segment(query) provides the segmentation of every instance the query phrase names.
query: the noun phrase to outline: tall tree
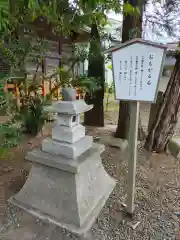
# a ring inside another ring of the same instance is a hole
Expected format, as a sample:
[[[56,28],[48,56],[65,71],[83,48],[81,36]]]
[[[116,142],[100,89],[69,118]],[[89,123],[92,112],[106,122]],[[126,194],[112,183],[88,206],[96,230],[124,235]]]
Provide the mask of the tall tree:
[[[92,109],[84,114],[84,122],[86,125],[97,126],[104,126],[104,107],[103,103],[104,97],[104,85],[105,81],[104,70],[104,57],[101,52],[101,42],[100,35],[98,29],[98,27],[96,23],[92,23],[91,30],[91,35],[89,52],[88,69],[88,77],[92,77],[97,79],[98,82],[99,80],[100,89],[96,90],[91,97],[87,92],[85,99],[88,104],[93,104],[94,106]]]
[[[100,28],[107,23],[107,18],[106,13],[111,10],[115,11],[117,13],[122,13],[123,7],[125,13],[129,13],[129,16],[135,12],[133,6],[127,1],[123,4],[118,0],[96,0],[91,1],[87,0],[83,0],[84,4],[89,6],[90,10],[95,13],[92,19],[91,30],[91,36],[89,53],[89,57],[88,76],[96,78],[99,81],[100,89],[95,91],[91,97],[89,94],[86,94],[86,101],[90,104],[95,105],[91,111],[85,113],[84,121],[85,125],[98,126],[104,126],[104,88],[105,78],[104,74],[105,70],[103,57],[101,53],[101,47]]]
[[[19,14],[18,13],[19,19],[22,18],[18,23],[18,24],[22,22],[22,26],[21,31],[23,28],[22,35],[25,27],[29,29],[28,23],[35,20],[40,17],[42,21],[48,22],[48,26],[52,27],[53,32],[62,34],[67,35],[72,32],[77,30],[86,25],[91,26],[91,44],[89,58],[89,66],[88,73],[89,77],[96,77],[100,81],[101,89],[95,92],[92,97],[87,99],[88,102],[94,102],[94,109],[88,113],[89,115],[85,117],[85,124],[103,126],[104,124],[103,106],[104,90],[104,61],[103,57],[100,52],[101,46],[100,35],[99,31],[101,26],[105,24],[107,20],[107,16],[106,15],[109,10],[113,10],[116,12],[121,12],[123,5],[117,0],[75,0],[70,2],[63,0],[38,0],[40,1],[32,0],[19,0],[21,12],[22,13],[24,12],[29,14]],[[126,12],[130,12],[133,10],[129,4],[124,4],[124,8]],[[24,17],[28,17],[30,22],[26,21],[27,25],[25,26]],[[6,8],[2,7],[4,16],[6,12]],[[72,9],[71,13],[67,12],[67,7]],[[15,18],[13,15],[14,19],[14,23],[16,23]],[[9,20],[9,16],[12,17],[10,14],[7,18]],[[94,69],[94,65],[96,65],[96,69]],[[64,5],[64,2],[69,3]],[[1,1],[8,2],[3,0]]]
[[[180,90],[179,92],[180,86],[180,54],[179,50],[174,53],[176,61],[172,74],[169,81],[161,103],[154,123],[148,135],[146,140],[145,147],[148,151],[153,151],[160,152],[164,151],[166,147],[168,142],[174,133],[176,124],[178,120],[178,114],[180,102]],[[160,13],[162,17],[160,18],[163,19],[164,17],[166,24],[171,19],[170,24],[170,28],[171,32],[174,29],[176,33],[180,33],[176,27],[180,25],[180,8],[178,0],[167,0]],[[175,25],[175,30],[174,28]]]
[[[124,42],[136,37],[142,38],[142,30],[143,12],[143,8],[145,1],[143,0],[125,0],[125,3],[127,3],[131,4],[134,8],[138,8],[139,10],[139,14],[127,14],[129,13],[124,14],[123,19],[123,21],[122,42]],[[119,106],[119,114],[118,123],[115,135],[115,137],[126,139],[128,138],[128,134],[130,121],[130,106],[128,102],[120,101]],[[139,126],[138,137],[140,140],[144,139],[144,132],[142,127],[141,120],[139,122]]]

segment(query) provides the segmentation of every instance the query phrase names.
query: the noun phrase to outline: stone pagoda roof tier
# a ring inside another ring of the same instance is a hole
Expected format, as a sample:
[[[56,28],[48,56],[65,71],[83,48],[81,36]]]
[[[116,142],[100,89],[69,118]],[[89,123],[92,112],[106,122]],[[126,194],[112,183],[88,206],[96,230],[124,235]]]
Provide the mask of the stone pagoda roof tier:
[[[72,115],[77,115],[81,113],[83,113],[92,109],[93,107],[93,105],[88,105],[83,101],[85,100],[76,100],[74,101],[58,101],[54,103],[49,107],[46,107],[45,110],[47,110],[49,112],[61,114]]]

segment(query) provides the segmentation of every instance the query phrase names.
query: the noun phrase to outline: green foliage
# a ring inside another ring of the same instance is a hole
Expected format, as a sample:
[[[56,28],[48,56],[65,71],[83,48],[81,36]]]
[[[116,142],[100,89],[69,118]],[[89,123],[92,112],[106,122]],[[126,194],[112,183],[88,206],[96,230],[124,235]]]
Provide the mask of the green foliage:
[[[22,138],[22,136],[21,132],[19,128],[13,125],[11,124],[13,123],[8,123],[10,124],[0,124],[0,158],[1,160],[6,159],[9,155],[9,148],[16,147],[20,142]]]
[[[110,94],[111,93],[114,93],[114,87],[115,86],[111,85],[108,90]]]
[[[7,64],[11,66],[11,71],[8,77],[8,78],[13,77],[23,76],[27,74],[26,63],[30,63],[36,65],[40,64],[42,60],[42,57],[48,46],[43,40],[36,36],[37,37],[31,36],[21,36],[17,39],[15,38],[11,38],[11,42],[6,42],[0,46],[0,52],[3,59]]]
[[[114,11],[117,13],[122,13],[137,14],[138,10],[134,8],[128,3],[124,3],[118,0],[74,0],[70,2],[66,0],[57,0],[59,1],[51,0],[44,1],[32,0],[19,0],[16,4],[11,0],[7,1],[5,0],[1,0],[0,5],[0,12],[2,12],[1,19],[1,26],[0,31],[7,29],[12,25],[16,28],[18,26],[29,28],[30,24],[29,23],[33,21],[40,16],[47,19],[47,21],[53,25],[55,32],[59,33],[70,34],[71,30],[77,31],[85,25],[91,25],[95,21],[100,26],[107,24],[107,13],[110,11]]]
[[[11,68],[7,76],[0,78],[0,107],[4,109],[10,117],[11,121],[17,122],[18,121],[22,122],[25,133],[36,134],[42,129],[46,117],[43,108],[44,102],[38,92],[41,85],[40,83],[41,79],[37,78],[35,74],[31,79],[27,81],[27,77],[28,73],[25,65],[30,61],[36,64],[38,70],[42,60],[42,56],[47,48],[42,40],[37,36],[36,27],[32,24],[40,15],[43,20],[46,20],[47,24],[52,26],[52,33],[64,35],[69,35],[74,31],[79,32],[85,25],[90,26],[95,26],[98,36],[95,36],[95,42],[92,38],[89,57],[90,67],[93,60],[95,63],[92,71],[89,70],[89,76],[73,77],[70,73],[77,62],[88,58],[86,51],[76,51],[76,58],[71,60],[69,70],[64,70],[64,68],[59,68],[54,74],[56,77],[56,83],[54,88],[51,93],[60,87],[70,86],[75,87],[80,87],[91,93],[103,85],[104,77],[102,72],[104,63],[103,56],[101,55],[99,30],[107,23],[107,13],[110,9],[116,12],[122,12],[122,4],[117,0],[74,0],[71,4],[66,0],[49,0],[45,1],[31,0],[19,0],[15,2],[12,0],[0,0],[0,55]],[[11,79],[12,77],[16,77],[15,83],[21,88],[21,98],[22,106],[18,109],[11,94],[5,94],[2,90],[7,79]],[[128,4],[124,9],[125,12],[132,12],[135,10]],[[97,69],[101,69],[96,72],[99,61],[101,66]],[[4,134],[3,136],[8,138],[8,135]],[[25,32],[29,32],[28,36]]]
[[[5,95],[4,86],[4,82],[3,84],[0,80],[0,108],[4,105],[5,101]]]
[[[77,87],[82,89],[82,91],[87,92],[90,94],[88,95],[93,95],[93,93],[99,89],[101,89],[101,79],[99,78],[89,77],[85,75],[79,77],[77,77],[76,80],[73,81],[72,84],[73,87]]]
[[[65,68],[58,68],[56,74],[58,74],[58,77],[56,78],[56,82],[50,93],[47,97],[49,99],[53,93],[61,87],[62,88],[68,87],[79,88],[84,92],[88,92],[91,95],[97,90],[101,88],[101,82],[100,78],[91,77],[85,76],[87,75],[77,76],[73,77],[70,70],[72,69],[69,69],[69,71],[64,69]],[[51,78],[52,76],[48,77]]]
[[[83,43],[79,44],[74,44],[73,47],[73,51],[76,58],[78,62],[83,62],[88,59],[88,53],[89,55],[88,47],[88,43]]]
[[[20,110],[20,117],[22,121],[23,132],[27,133],[28,134],[37,135],[42,129],[44,125],[45,121],[47,117],[45,112],[44,109],[44,103],[42,99],[39,98],[41,97],[36,96],[38,97],[28,97],[23,99],[23,101],[24,101]]]
[[[112,64],[109,64],[107,67],[108,69],[112,71]]]
[[[27,96],[25,93],[25,86],[23,83],[21,90],[21,105],[17,107],[17,103],[15,98],[10,93],[6,94],[6,98],[4,100],[3,104],[0,105],[0,110],[5,112],[9,119],[11,123],[17,123],[17,122],[21,123],[23,128],[23,132],[29,134],[36,135],[41,131],[46,119],[46,115],[44,111],[44,100],[37,93],[38,84],[37,84],[30,82],[30,85],[28,85],[28,89],[29,93]]]
[[[89,56],[88,73],[88,77],[92,77],[96,79],[99,79],[101,84],[101,88],[104,88],[104,83],[105,79],[104,72],[104,57],[101,52],[101,46],[100,35],[98,29],[98,27],[94,22],[91,27],[91,36],[89,52]]]
[[[6,93],[3,91],[1,91],[0,100],[1,105],[0,106],[1,110],[6,112],[6,114],[13,123],[19,121],[22,123],[24,132],[26,133],[35,135],[39,133],[44,125],[44,121],[43,102],[39,95],[39,88],[42,88],[41,83],[42,79],[36,77],[36,72],[31,78],[27,78],[28,72],[26,65],[31,64],[35,66],[37,72],[42,60],[42,55],[46,49],[46,46],[42,40],[37,37],[35,38],[31,36],[26,37],[21,35],[18,39],[12,37],[10,42],[2,44],[0,50],[4,60],[11,66],[11,70],[8,75],[3,78],[3,76],[0,80],[1,89],[3,89],[5,84],[9,79],[13,79],[13,83],[17,85],[20,89],[21,106],[17,106],[17,103],[14,97],[11,93]]]
[[[121,13],[124,11],[127,15],[127,13],[131,14],[136,13],[139,11],[130,4],[128,3],[124,3],[123,5],[123,1],[117,0],[81,0],[79,1],[78,2],[82,9],[84,9],[84,12],[97,11],[105,13],[108,13],[109,11],[113,11],[116,13]]]
[[[130,15],[135,15],[140,14],[139,8],[136,7],[136,8],[132,6],[132,5],[127,2],[128,3],[124,3],[123,8],[123,14],[125,15],[129,14]]]
[[[13,147],[18,145],[20,141],[22,136],[21,133],[20,128],[16,127],[11,123],[7,124],[0,124],[0,148],[6,148]]]
[[[8,1],[6,0],[1,0],[0,3],[0,29],[1,31],[5,30],[8,23],[9,7]]]

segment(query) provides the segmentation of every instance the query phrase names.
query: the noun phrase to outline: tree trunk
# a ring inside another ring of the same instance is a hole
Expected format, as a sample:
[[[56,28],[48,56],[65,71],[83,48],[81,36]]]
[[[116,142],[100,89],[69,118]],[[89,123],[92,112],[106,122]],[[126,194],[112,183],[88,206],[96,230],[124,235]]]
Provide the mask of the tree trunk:
[[[84,124],[90,126],[96,126],[103,127],[104,125],[104,109],[103,102],[104,94],[104,90],[98,90],[100,91],[96,91],[92,99],[87,93],[84,100],[89,104],[93,104],[95,106],[92,109],[84,114]]]
[[[116,138],[128,139],[127,138],[129,131],[129,127],[128,129],[130,122],[130,106],[128,102],[121,102],[120,100],[119,107],[119,114],[118,123],[115,135]],[[125,128],[125,132],[124,130]]]
[[[130,14],[124,15],[123,23],[122,42],[124,42],[136,37],[140,37],[141,39],[142,31],[142,17],[143,13],[142,2],[140,5],[138,0],[127,0],[124,2],[128,2],[134,7],[140,7],[140,15],[128,15]],[[126,139],[128,138],[128,134],[130,119],[130,110],[129,103],[124,101],[122,103],[120,100],[119,107],[119,112],[118,125],[116,130],[115,137]],[[139,125],[138,134],[139,140],[143,140],[145,138],[145,134],[143,130],[142,123],[140,117],[139,118]]]
[[[180,100],[180,55],[178,55],[176,61],[176,63],[165,92],[163,98],[163,99],[156,117],[156,120],[152,126],[151,131],[150,131],[146,140],[145,147],[148,151],[153,151],[160,152],[164,151],[168,142],[173,135],[175,130],[175,128],[178,118],[177,116],[179,108]]]
[[[84,114],[84,123],[85,125],[94,126],[100,126],[100,127],[104,126],[104,103],[103,105],[104,99],[104,84],[105,80],[104,73],[104,58],[101,53],[101,44],[100,37],[97,26],[94,22],[91,27],[91,39],[89,52],[88,73],[88,77],[91,77],[96,78],[99,83],[100,81],[100,89],[95,91],[91,95],[87,93],[85,97],[85,100],[87,104],[93,104],[94,106],[92,109]]]

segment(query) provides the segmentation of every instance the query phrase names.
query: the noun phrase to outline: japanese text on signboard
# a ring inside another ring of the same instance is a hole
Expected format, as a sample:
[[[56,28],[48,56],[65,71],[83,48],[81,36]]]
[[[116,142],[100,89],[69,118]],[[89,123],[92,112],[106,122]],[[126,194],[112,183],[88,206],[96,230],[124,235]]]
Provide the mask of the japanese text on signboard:
[[[120,60],[119,67],[119,79],[120,83],[128,81],[128,85],[129,87],[128,92],[129,96],[133,95],[136,96],[137,90],[143,91],[143,86],[144,84],[151,85],[152,80],[153,62],[154,57],[153,54],[149,54],[148,56],[135,56],[134,60],[132,56],[130,56],[129,61],[127,60]],[[144,69],[145,61],[148,65],[148,71],[145,72]],[[146,82],[143,81],[146,79]]]

